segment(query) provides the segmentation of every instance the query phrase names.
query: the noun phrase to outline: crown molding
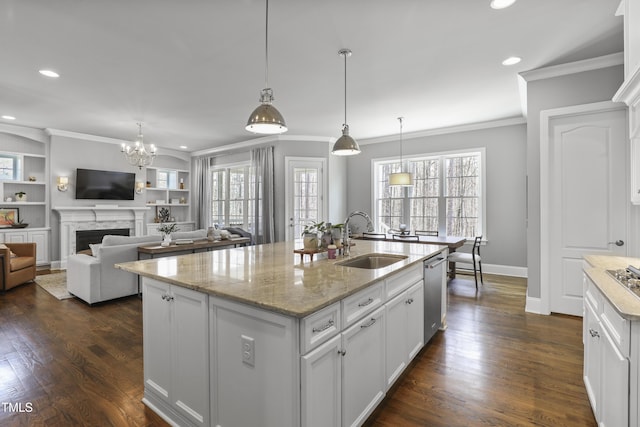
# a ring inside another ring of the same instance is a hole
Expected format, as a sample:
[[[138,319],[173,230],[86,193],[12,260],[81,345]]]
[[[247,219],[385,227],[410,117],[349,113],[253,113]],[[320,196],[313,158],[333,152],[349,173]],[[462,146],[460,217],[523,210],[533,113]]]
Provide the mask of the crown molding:
[[[327,137],[303,135],[281,135],[271,135],[252,139],[235,143],[228,144],[192,152],[190,156],[195,157],[245,149],[265,144],[283,141],[315,142],[332,143],[336,141],[336,138],[332,137]]]
[[[102,143],[112,144],[120,146],[123,143],[130,145],[131,141],[124,140],[81,133],[49,128],[44,129],[44,131],[47,135],[51,136],[64,137]],[[182,151],[158,147],[157,156],[171,156],[186,161],[190,161],[190,156],[188,152],[182,152]]]
[[[581,72],[590,71],[614,66],[623,65],[624,61],[623,53],[620,52],[599,57],[541,68],[536,69],[519,73],[520,76],[528,82],[574,74]]]
[[[403,133],[403,140],[413,139],[438,135],[466,132],[485,129],[524,124],[526,124],[526,119],[523,117],[515,117],[511,118],[490,121],[473,123],[433,129],[407,133]],[[365,145],[389,142],[398,140],[398,134],[394,135],[390,135],[362,140],[363,139],[358,140],[359,145]]]
[[[3,133],[15,135],[30,139],[38,142],[45,143],[47,142],[49,138],[45,131],[41,129],[17,125],[7,124],[0,123],[0,132]]]

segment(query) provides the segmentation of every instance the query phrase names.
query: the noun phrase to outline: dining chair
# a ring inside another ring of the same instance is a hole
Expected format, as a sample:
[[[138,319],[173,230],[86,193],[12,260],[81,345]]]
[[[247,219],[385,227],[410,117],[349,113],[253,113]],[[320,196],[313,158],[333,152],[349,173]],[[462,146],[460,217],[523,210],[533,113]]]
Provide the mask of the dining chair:
[[[419,241],[418,236],[416,235],[403,235],[393,234],[392,237],[393,240],[413,241]]]
[[[415,233],[417,235],[428,236],[432,236],[436,237],[439,236],[439,232],[436,230],[416,230]]]
[[[466,264],[472,264],[474,273],[476,288],[478,288],[478,279],[477,275],[479,271],[482,286],[484,284],[483,281],[480,252],[480,243],[483,236],[476,236],[474,242],[472,249],[470,253],[454,252],[449,255],[447,259],[449,262],[457,264],[459,263]]]
[[[387,234],[379,233],[363,232],[362,235],[363,238],[370,239],[385,239]]]

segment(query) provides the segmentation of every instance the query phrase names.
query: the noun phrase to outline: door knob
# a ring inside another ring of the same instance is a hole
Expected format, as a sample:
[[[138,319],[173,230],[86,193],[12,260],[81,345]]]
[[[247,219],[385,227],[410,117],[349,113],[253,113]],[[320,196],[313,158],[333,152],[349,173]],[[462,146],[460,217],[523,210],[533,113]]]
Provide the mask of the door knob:
[[[622,246],[624,245],[624,241],[622,240],[618,240],[614,242],[608,242],[608,244],[615,244],[617,246]]]

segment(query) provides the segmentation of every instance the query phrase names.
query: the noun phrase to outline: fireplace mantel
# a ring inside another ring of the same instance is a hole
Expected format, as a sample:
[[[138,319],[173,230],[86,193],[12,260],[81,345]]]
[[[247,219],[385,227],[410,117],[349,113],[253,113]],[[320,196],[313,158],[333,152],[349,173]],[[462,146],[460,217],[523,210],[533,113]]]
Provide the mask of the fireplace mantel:
[[[138,206],[122,207],[115,205],[96,205],[94,206],[59,206],[52,209],[59,213],[60,221],[60,268],[66,268],[66,264],[68,256],[75,253],[75,233],[79,230],[108,229],[111,228],[129,228],[131,236],[140,236],[144,234],[144,214],[151,208]]]

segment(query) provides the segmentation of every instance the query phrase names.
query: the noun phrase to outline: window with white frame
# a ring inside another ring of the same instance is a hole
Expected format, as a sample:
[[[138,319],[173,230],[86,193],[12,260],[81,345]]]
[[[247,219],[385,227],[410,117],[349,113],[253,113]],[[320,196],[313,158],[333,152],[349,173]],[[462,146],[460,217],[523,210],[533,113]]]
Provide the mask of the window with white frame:
[[[374,202],[374,218],[380,233],[399,228],[400,224],[408,224],[411,231],[438,231],[440,235],[447,235],[471,238],[483,234],[484,226],[484,148],[476,151],[443,153],[436,155],[426,155],[405,160],[406,169],[413,174],[414,182],[413,187],[393,187],[388,185],[388,174],[402,171],[399,160],[388,160],[374,161]]]
[[[21,157],[14,155],[0,153],[0,180],[20,180],[21,172],[20,170],[21,166]]]
[[[255,199],[255,174],[251,173],[251,166],[247,164],[240,164],[227,167],[214,168],[211,173],[211,185],[212,189],[211,208],[212,223],[222,227],[238,227],[248,231],[253,231]]]

